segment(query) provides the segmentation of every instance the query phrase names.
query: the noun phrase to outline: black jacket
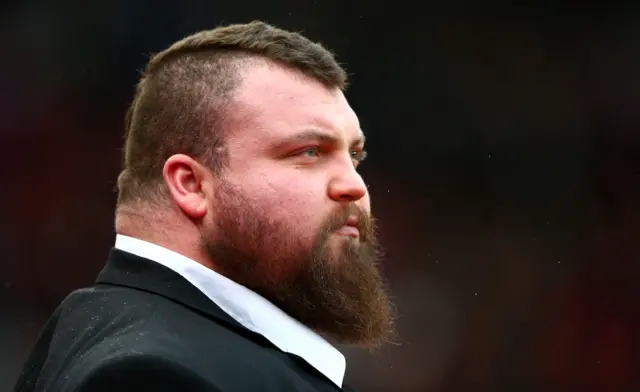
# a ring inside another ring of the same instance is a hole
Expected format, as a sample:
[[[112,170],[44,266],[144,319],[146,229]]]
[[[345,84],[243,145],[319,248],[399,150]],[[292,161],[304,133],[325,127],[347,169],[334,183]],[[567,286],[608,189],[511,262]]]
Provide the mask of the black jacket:
[[[100,274],[94,287],[77,291],[67,297],[47,322],[16,384],[15,392],[77,392],[112,391],[129,392],[196,391],[221,392],[318,391],[335,392],[341,389],[301,358],[281,351],[262,336],[245,328],[224,312],[200,291],[179,275],[157,263],[113,248],[106,266]]]

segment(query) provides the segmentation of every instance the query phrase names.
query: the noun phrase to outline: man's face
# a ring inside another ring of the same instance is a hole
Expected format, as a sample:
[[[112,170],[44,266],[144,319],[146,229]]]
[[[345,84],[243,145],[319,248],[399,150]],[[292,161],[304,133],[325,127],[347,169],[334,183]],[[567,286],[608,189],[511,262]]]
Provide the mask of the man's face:
[[[328,89],[313,80],[273,65],[251,66],[245,73],[232,116],[233,130],[226,139],[229,152],[229,167],[219,176],[213,192],[215,197],[203,226],[203,240],[213,263],[223,274],[260,294],[298,320],[336,342],[375,347],[391,337],[393,330],[393,318],[390,304],[376,264],[377,248],[367,188],[356,169],[364,154],[364,139],[357,118],[341,91]]]

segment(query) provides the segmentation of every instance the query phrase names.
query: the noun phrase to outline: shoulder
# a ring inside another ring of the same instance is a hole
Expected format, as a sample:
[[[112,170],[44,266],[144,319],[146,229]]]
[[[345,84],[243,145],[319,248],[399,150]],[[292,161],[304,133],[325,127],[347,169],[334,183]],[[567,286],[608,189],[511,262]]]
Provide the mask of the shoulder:
[[[195,391],[220,391],[221,389],[210,380],[206,380],[185,366],[165,356],[150,354],[136,354],[125,355],[121,354],[105,358],[89,367],[80,365],[72,368],[60,390],[72,392],[130,391],[151,390],[155,392],[184,390]]]
[[[225,330],[212,324],[209,338],[198,332],[194,333],[172,327],[171,322],[167,321],[164,328],[143,329],[139,327],[131,328],[124,333],[101,337],[100,342],[78,352],[70,363],[62,369],[57,378],[65,386],[56,390],[73,392],[96,391],[138,391],[142,390],[165,391],[177,391],[181,389],[192,391],[227,391],[282,390],[282,385],[294,374],[282,365],[272,350],[257,347],[227,331],[223,334],[217,330]]]
[[[50,359],[55,357],[55,384],[66,388],[53,388],[60,391],[111,390],[126,391],[144,383],[142,390],[176,390],[183,386],[188,390],[226,390],[251,391],[283,390],[283,386],[296,379],[295,371],[282,360],[278,350],[199,312],[158,296],[118,289],[80,292],[71,298],[62,323],[57,325],[54,349],[49,351]],[[104,385],[103,389],[95,387],[96,383]]]
[[[147,345],[145,351],[138,351],[140,347],[134,347],[130,350],[122,351],[105,356],[104,351],[98,351],[75,362],[60,379],[62,383],[56,390],[67,392],[105,392],[109,391],[130,392],[148,391],[159,392],[174,392],[183,390],[197,392],[250,391],[265,391],[298,390],[302,380],[295,372],[285,371],[266,362],[257,363],[248,356],[243,358],[232,354],[227,361],[223,355],[210,356],[206,361],[198,360],[184,351],[172,352],[167,346],[152,348]]]

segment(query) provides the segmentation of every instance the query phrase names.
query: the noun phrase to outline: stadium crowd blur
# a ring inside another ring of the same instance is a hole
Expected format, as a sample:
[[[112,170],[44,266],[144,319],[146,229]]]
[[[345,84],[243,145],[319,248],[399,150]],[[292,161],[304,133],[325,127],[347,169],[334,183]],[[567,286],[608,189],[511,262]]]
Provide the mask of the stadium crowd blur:
[[[370,158],[361,170],[370,187],[386,255],[384,266],[398,309],[401,341],[372,354],[343,347],[348,359],[347,379],[361,391],[600,391],[640,391],[640,334],[640,244],[640,11],[583,6],[580,10],[556,7],[496,6],[495,12],[466,0],[433,6],[401,1],[383,4],[331,1],[234,2],[119,0],[92,2],[28,1],[10,2],[0,7],[0,164],[2,175],[0,242],[0,392],[9,391],[40,327],[57,304],[72,290],[92,283],[113,243],[114,184],[119,170],[123,114],[147,56],[186,34],[225,23],[260,19],[301,32],[333,49],[352,75],[348,95],[368,137]]]

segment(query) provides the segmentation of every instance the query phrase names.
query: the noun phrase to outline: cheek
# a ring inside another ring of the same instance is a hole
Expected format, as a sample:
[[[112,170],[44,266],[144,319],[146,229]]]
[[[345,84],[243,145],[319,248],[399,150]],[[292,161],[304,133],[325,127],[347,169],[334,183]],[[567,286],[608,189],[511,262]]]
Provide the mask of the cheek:
[[[258,205],[275,221],[294,222],[296,226],[313,225],[316,220],[321,220],[325,204],[324,193],[321,188],[320,182],[303,173],[296,172],[292,173],[283,173],[279,175],[262,173],[244,181],[242,187],[247,193],[251,200]]]
[[[298,237],[306,237],[315,235],[326,218],[332,207],[326,191],[326,180],[318,172],[290,167],[286,167],[270,162],[261,162],[265,165],[253,165],[251,169],[246,171],[241,175],[236,175],[233,181],[246,197],[247,202],[258,208],[261,216],[280,226],[281,230],[285,230]]]
[[[321,198],[316,194],[310,190],[308,184],[300,184],[290,181],[283,183],[269,183],[269,190],[264,192],[270,192],[272,200],[276,201],[272,206],[274,212],[278,211],[280,215],[288,217],[293,222],[300,224],[304,222],[312,223],[315,219],[314,216],[319,214],[321,206]]]
[[[265,192],[269,192],[274,200],[278,200],[277,205],[274,205],[274,209],[278,209],[280,214],[294,224],[297,229],[309,228],[315,232],[325,219],[329,209],[328,198],[326,193],[326,189],[322,185],[322,181],[316,179],[311,175],[303,173],[294,173],[297,175],[289,175],[275,178],[267,183],[268,188]]]

